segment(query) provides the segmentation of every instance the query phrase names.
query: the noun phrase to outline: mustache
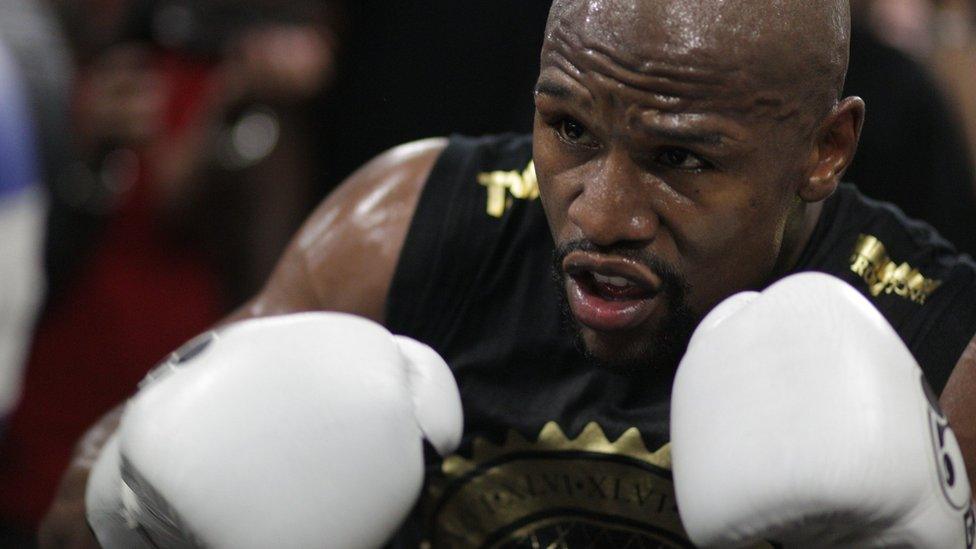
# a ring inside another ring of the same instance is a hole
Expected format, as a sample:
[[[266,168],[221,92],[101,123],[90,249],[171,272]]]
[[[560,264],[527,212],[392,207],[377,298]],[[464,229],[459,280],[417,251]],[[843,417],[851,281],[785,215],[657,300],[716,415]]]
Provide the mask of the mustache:
[[[623,258],[644,265],[654,272],[662,281],[661,291],[675,299],[682,300],[689,290],[689,286],[685,278],[676,267],[654,254],[646,250],[622,245],[602,246],[585,239],[578,239],[557,245],[553,253],[553,272],[560,278],[566,276],[563,267],[563,263],[567,255],[574,252],[598,253],[603,255]]]

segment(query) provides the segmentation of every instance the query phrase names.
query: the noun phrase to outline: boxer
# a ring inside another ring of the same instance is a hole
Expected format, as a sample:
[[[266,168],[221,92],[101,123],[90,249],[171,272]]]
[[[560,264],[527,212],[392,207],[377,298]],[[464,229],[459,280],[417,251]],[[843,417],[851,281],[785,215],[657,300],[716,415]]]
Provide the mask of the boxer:
[[[925,501],[922,511],[955,521],[953,544],[966,545],[969,494],[934,497],[949,474],[936,468],[936,454],[885,452],[896,443],[872,436],[850,450],[868,464],[874,455],[901,459],[863,498],[829,499],[812,484],[747,482],[735,512],[749,513],[759,494],[780,494],[755,513],[758,527],[719,515],[682,525],[678,509],[714,487],[685,479],[682,470],[701,476],[747,454],[712,446],[707,469],[682,468],[689,446],[676,440],[673,450],[677,503],[671,473],[671,379],[695,327],[720,301],[743,290],[760,290],[798,271],[825,271],[861,293],[894,330],[857,357],[887,357],[887,346],[905,345],[895,365],[882,360],[855,365],[876,374],[858,388],[869,407],[843,391],[847,407],[871,418],[889,410],[877,396],[896,386],[920,415],[919,393],[905,390],[905,374],[916,362],[942,403],[932,428],[946,436],[951,421],[961,450],[952,475],[956,489],[976,461],[973,336],[976,331],[976,267],[930,229],[838,182],[855,153],[865,107],[860,99],[839,97],[848,59],[849,13],[847,1],[556,0],[545,34],[534,135],[423,141],[394,149],[364,167],[328,198],[297,235],[266,287],[228,320],[316,310],[357,313],[429,345],[444,357],[457,381],[464,409],[465,435],[456,455],[430,459],[420,507],[391,539],[398,546],[580,545],[596,538],[615,546],[638,540],[673,547],[764,539],[809,541],[808,521],[785,522],[775,511],[787,507],[834,518],[826,530],[841,523],[868,534],[881,524],[893,530],[912,519],[904,508],[879,515],[876,502],[890,499]],[[779,331],[753,329],[752,348],[763,342],[765,370],[744,368],[750,357],[729,352],[740,375],[724,383],[730,393],[765,382],[756,376],[802,362],[806,373],[853,350],[834,341],[829,329],[816,332],[824,353],[810,356],[789,325],[816,313],[816,303],[850,302],[849,293],[815,285],[793,290],[811,296],[806,307],[769,317]],[[49,541],[83,531],[78,500],[89,470],[79,465],[68,472],[43,534]],[[856,479],[850,455],[835,448],[815,455],[793,453],[780,466],[788,472],[812,462]],[[801,381],[759,395],[784,405],[816,400]],[[749,441],[745,410],[716,406],[732,440]],[[877,543],[923,544],[929,536],[880,536]],[[876,326],[862,305],[851,306],[857,326]],[[808,430],[792,434],[784,423],[782,440],[831,435]],[[922,434],[916,421],[907,437],[917,450]],[[926,522],[911,532],[939,530],[942,519]],[[892,472],[916,471],[906,486]],[[797,533],[775,528],[776,524],[794,525]]]

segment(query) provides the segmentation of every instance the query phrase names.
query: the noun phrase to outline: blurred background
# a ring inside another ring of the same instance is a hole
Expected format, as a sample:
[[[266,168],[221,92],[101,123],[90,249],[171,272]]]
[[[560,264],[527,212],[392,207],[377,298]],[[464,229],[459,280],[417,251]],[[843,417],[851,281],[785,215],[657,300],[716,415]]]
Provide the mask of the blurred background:
[[[76,441],[87,425],[126,397],[153,364],[258,290],[285,244],[307,213],[352,170],[383,150],[406,141],[439,135],[530,131],[533,87],[549,1],[537,0],[0,0],[0,449],[0,547],[29,547]],[[854,0],[857,18],[847,92],[865,97],[869,112],[859,155],[847,177],[871,196],[893,201],[910,214],[930,221],[963,252],[976,252],[976,0]]]

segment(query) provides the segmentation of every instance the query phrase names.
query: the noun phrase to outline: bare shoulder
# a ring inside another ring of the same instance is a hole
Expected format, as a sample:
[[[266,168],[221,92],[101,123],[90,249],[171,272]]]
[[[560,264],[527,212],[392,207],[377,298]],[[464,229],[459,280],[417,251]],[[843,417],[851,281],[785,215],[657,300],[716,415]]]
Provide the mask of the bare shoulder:
[[[976,481],[976,336],[975,335],[962,354],[949,379],[940,397],[940,404],[947,416],[961,448],[969,477],[972,481]],[[972,485],[976,488],[976,482]]]
[[[405,144],[384,153],[359,169],[322,202],[295,236],[263,291],[228,320],[311,310],[331,310],[356,314],[382,323],[388,291],[423,187],[434,165],[447,144],[447,140],[438,138]]]
[[[968,403],[976,409],[976,336],[974,336],[960,357],[940,397],[940,404],[947,410],[957,408]]]

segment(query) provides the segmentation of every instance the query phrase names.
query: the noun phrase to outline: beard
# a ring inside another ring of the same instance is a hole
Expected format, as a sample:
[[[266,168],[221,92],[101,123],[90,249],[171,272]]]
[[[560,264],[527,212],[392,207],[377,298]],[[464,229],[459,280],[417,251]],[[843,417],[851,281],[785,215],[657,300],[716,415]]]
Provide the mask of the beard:
[[[649,374],[670,374],[674,372],[686,350],[692,334],[702,317],[689,306],[686,299],[690,289],[684,277],[672,266],[659,258],[644,251],[621,246],[613,247],[598,246],[588,241],[578,240],[557,246],[553,254],[553,279],[558,288],[564,321],[573,333],[576,346],[588,361],[596,367],[621,375],[634,376]],[[629,259],[640,263],[651,269],[662,281],[658,296],[664,299],[667,309],[665,316],[656,324],[613,336],[613,352],[602,348],[599,352],[587,343],[582,327],[571,311],[566,286],[567,275],[562,268],[564,258],[573,251],[595,252]]]

